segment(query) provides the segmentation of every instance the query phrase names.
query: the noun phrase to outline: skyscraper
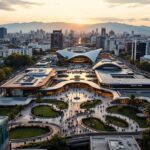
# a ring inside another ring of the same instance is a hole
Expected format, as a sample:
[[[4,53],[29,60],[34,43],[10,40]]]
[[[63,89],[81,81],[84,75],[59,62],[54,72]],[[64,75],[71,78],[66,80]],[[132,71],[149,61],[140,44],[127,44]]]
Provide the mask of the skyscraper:
[[[105,37],[106,35],[106,28],[102,28],[101,31],[101,36]]]
[[[51,35],[51,48],[58,49],[56,50],[61,49],[63,48],[63,35],[61,30],[54,30],[52,34]]]
[[[3,27],[1,27],[0,30],[0,39],[4,39],[7,34],[7,29]]]

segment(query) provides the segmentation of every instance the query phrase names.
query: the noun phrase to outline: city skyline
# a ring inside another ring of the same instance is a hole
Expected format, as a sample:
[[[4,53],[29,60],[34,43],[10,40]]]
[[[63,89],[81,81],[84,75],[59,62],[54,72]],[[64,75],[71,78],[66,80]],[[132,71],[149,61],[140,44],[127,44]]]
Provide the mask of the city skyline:
[[[139,0],[133,0],[132,2],[128,0],[92,0],[94,1],[88,0],[81,0],[83,1],[75,0],[77,1],[69,0],[42,0],[44,1],[38,0],[1,0],[0,3],[0,24],[4,24],[18,22],[31,22],[35,21],[44,22],[64,22],[80,24],[92,24],[106,22],[116,22],[129,24],[134,25],[143,25],[150,26],[150,17],[147,12],[149,11],[150,7],[150,1],[148,0],[141,1]]]

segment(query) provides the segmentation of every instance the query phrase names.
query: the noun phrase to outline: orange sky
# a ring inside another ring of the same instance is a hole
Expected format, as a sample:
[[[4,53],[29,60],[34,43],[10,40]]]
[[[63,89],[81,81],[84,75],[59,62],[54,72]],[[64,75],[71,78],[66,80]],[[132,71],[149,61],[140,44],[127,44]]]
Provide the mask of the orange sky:
[[[0,24],[19,22],[30,22],[34,21],[51,22],[69,22],[83,24],[90,24],[102,22],[119,22],[131,24],[136,25],[145,25],[150,26],[150,12],[149,14],[150,7],[149,3],[147,1],[141,0],[141,2],[139,2],[139,0],[107,0],[0,0]],[[135,3],[130,3],[133,2]],[[148,3],[147,5],[146,2]]]

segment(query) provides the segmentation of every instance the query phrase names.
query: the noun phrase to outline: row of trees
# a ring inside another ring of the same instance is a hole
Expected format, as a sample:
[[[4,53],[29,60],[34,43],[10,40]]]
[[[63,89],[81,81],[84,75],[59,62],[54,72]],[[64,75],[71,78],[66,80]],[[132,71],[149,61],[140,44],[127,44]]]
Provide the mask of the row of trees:
[[[9,56],[5,59],[4,64],[9,67],[13,67],[11,68],[16,69],[20,67],[28,66],[34,64],[35,60],[31,57],[26,55],[13,54]]]
[[[9,67],[3,67],[1,68],[0,69],[0,82],[6,79],[7,77],[11,75],[12,71],[13,70]]]
[[[148,104],[145,109],[145,113],[147,116],[147,122],[149,126],[149,129],[148,129],[143,132],[142,139],[140,140],[140,144],[142,148],[142,150],[149,150],[150,148],[150,104]]]
[[[13,70],[17,70],[19,68],[32,65],[33,64],[36,62],[37,58],[32,57],[25,55],[20,55],[15,53],[7,57],[4,61],[4,66],[0,68],[0,82],[6,79],[11,75]]]
[[[150,63],[148,62],[141,62],[139,66],[139,68],[143,69],[142,70],[150,72]]]

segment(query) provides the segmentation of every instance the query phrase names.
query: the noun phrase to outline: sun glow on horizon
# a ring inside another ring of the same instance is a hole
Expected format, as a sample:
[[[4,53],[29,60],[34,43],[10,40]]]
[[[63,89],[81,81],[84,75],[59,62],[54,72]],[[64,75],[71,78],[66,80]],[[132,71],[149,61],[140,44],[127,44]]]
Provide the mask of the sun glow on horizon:
[[[79,24],[86,24],[86,23],[83,19],[79,18],[75,18],[71,20],[72,23]]]
[[[150,26],[150,16],[145,12],[148,12],[150,8],[150,5],[147,5],[142,2],[141,1],[141,5],[136,5],[133,10],[133,4],[129,3],[129,0],[126,5],[126,3],[116,4],[116,3],[111,0],[76,0],[43,0],[41,3],[41,0],[23,0],[26,1],[21,3],[21,1],[22,0],[18,0],[20,3],[15,3],[14,5],[13,1],[9,0],[9,3],[6,3],[6,6],[1,6],[0,9],[0,24],[14,23],[31,22],[60,22],[73,23],[77,25],[78,26],[86,24],[93,24],[105,22],[121,22],[134,25],[143,25]],[[0,4],[1,4],[1,0],[0,0]],[[115,3],[115,7],[113,4]]]

